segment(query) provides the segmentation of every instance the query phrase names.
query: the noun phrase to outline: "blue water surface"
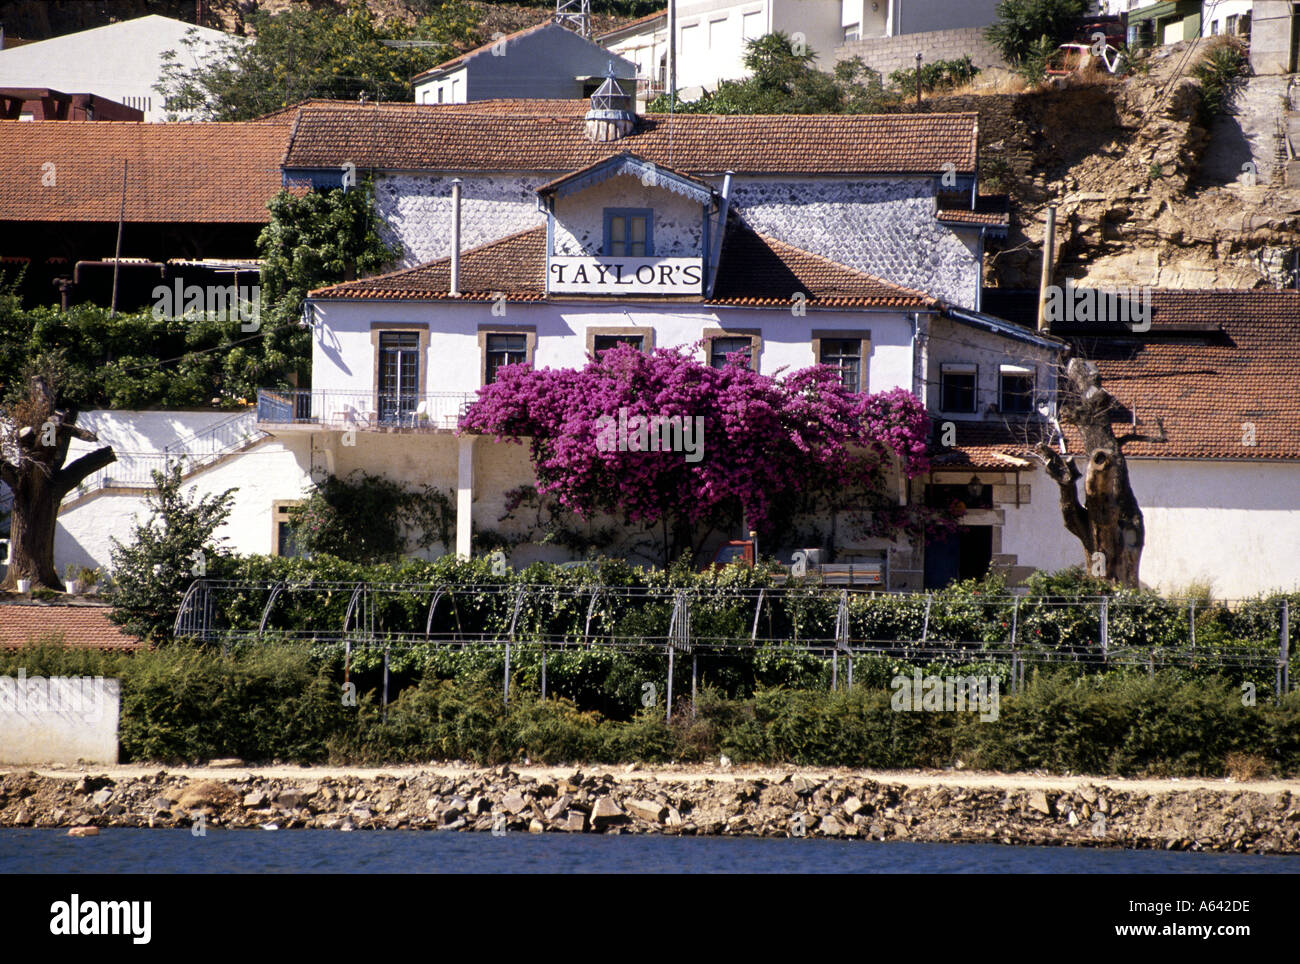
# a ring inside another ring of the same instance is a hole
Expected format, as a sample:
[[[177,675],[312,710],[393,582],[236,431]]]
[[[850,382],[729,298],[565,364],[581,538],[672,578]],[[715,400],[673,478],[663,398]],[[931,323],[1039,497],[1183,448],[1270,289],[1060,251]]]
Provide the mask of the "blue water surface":
[[[0,873],[754,873],[1173,873],[1210,874],[1300,873],[1300,857],[992,845],[712,837],[492,834],[418,831],[233,830],[211,829],[199,838],[186,829],[109,828],[92,838],[69,838],[63,830],[14,828],[0,830]]]

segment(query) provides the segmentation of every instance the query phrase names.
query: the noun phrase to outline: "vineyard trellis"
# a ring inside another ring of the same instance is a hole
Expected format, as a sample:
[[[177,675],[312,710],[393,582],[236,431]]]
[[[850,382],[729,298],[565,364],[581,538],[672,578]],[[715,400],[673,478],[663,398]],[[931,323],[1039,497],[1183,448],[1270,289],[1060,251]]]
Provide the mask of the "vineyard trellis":
[[[534,648],[541,653],[541,697],[547,698],[547,652],[597,647],[662,652],[667,660],[667,717],[672,715],[674,663],[679,655],[691,656],[691,706],[695,703],[700,655],[767,650],[801,653],[829,662],[831,688],[840,688],[840,660],[844,660],[846,686],[853,686],[854,660],[875,656],[916,665],[992,664],[1004,671],[1013,692],[1023,686],[1026,666],[1071,664],[1085,669],[1182,667],[1272,676],[1275,693],[1290,691],[1290,612],[1285,598],[1260,611],[1260,601],[1249,601],[1248,619],[1223,603],[1198,608],[1201,620],[1213,614],[1237,623],[1238,637],[1217,645],[1197,644],[1198,601],[1158,598],[997,595],[952,598],[933,593],[890,593],[806,584],[759,588],[465,583],[422,584],[314,581],[254,581],[198,579],[187,589],[175,621],[174,636],[230,645],[269,639],[293,639],[341,647],[346,682],[356,648],[383,652],[383,706],[388,707],[389,652],[415,646],[458,648],[493,647],[504,651],[503,700],[510,700],[512,655]]]

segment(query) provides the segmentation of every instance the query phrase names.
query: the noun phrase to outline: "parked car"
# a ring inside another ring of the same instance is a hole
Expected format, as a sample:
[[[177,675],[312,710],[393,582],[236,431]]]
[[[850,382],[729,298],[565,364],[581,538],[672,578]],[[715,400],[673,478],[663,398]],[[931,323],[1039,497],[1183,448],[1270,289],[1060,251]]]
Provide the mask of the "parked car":
[[[1062,76],[1096,67],[1103,69],[1112,74],[1119,72],[1122,63],[1123,55],[1120,49],[1108,43],[1101,44],[1099,53],[1094,53],[1095,45],[1072,43],[1061,45],[1048,61],[1046,72],[1048,76]]]

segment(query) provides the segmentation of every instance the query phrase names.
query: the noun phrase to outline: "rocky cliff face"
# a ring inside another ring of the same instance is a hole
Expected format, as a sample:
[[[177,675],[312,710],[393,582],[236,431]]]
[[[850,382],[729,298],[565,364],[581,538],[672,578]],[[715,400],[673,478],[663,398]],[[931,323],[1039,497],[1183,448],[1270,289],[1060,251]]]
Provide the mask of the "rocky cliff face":
[[[1065,85],[1026,93],[936,97],[924,105],[931,111],[976,110],[981,117],[981,171],[984,191],[1011,193],[1014,213],[1011,237],[986,258],[985,284],[1005,288],[1037,287],[1047,204],[1057,204],[1057,277],[1092,286],[1149,285],[1174,288],[1241,288],[1290,286],[1300,250],[1300,176],[1285,184],[1287,164],[1278,162],[1277,126],[1295,122],[1296,112],[1288,110],[1287,96],[1300,108],[1300,92],[1287,77],[1248,78],[1237,86],[1227,112],[1206,129],[1197,121],[1201,87],[1190,71],[1203,51],[1177,45],[1153,52],[1144,70],[1124,79]]]

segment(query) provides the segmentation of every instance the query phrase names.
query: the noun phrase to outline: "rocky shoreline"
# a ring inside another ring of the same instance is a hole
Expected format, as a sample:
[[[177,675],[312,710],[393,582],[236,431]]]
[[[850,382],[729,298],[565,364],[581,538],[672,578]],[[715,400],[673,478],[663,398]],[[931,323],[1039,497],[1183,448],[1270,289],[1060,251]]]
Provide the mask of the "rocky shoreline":
[[[353,830],[400,829],[502,833],[590,832],[612,834],[729,835],[1079,846],[1281,854],[1300,854],[1300,795],[1290,791],[1263,793],[1237,787],[1171,789],[1156,793],[1085,783],[1057,791],[1009,787],[913,786],[849,774],[807,776],[794,772],[761,777],[742,774],[690,780],[626,771],[557,769],[537,777],[501,766],[454,775],[275,777],[234,770],[223,780],[157,771],[143,776],[51,775],[13,771],[0,778],[0,827],[70,828],[79,835],[113,827],[315,829]]]

